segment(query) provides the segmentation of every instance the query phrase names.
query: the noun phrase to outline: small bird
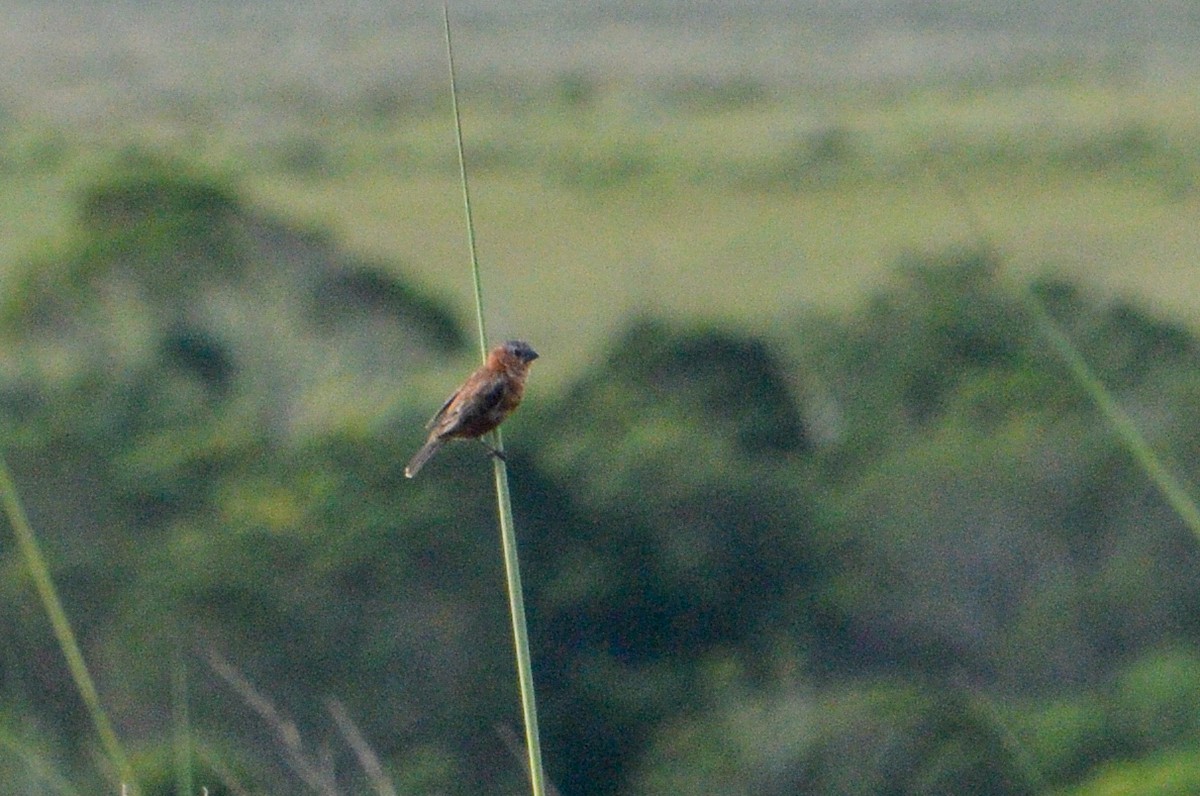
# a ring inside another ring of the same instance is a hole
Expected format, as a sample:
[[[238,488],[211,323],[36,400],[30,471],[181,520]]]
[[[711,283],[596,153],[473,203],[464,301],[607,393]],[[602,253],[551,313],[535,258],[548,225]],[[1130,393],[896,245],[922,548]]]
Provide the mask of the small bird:
[[[483,440],[482,436],[499,426],[520,403],[531,362],[540,356],[525,341],[513,340],[499,345],[490,352],[485,363],[470,376],[447,400],[426,426],[431,430],[426,442],[405,467],[405,477],[414,478],[423,466],[449,438],[477,439],[494,455],[504,460],[503,454]]]

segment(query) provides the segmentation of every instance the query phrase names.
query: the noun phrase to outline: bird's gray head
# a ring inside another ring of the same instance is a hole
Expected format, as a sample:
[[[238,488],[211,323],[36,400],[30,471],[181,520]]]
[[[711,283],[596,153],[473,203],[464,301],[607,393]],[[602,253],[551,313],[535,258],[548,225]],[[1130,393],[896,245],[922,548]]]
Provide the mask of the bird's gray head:
[[[512,340],[505,342],[502,346],[506,354],[516,358],[523,362],[531,362],[539,357],[538,353],[526,342],[518,340]]]

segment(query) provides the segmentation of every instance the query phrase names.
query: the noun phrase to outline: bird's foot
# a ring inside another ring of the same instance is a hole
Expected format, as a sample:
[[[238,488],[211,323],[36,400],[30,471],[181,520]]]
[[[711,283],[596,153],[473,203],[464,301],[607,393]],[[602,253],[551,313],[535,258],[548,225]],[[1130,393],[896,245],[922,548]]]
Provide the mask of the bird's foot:
[[[481,444],[488,450],[489,454],[503,462],[508,462],[504,452],[493,446],[483,439],[482,438],[478,438]]]

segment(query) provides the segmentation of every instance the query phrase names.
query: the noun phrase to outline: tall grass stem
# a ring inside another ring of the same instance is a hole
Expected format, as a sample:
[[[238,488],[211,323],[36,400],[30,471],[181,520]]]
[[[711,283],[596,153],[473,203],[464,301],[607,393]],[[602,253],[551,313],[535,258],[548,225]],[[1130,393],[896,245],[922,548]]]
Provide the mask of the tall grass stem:
[[[478,262],[476,237],[469,186],[466,170],[465,153],[460,110],[458,101],[457,82],[449,18],[448,4],[443,4],[443,18],[450,84],[451,101],[455,130],[455,140],[465,218],[476,310],[477,328],[481,357],[486,360],[488,340],[483,309],[483,294],[481,277]]]
[[[493,464],[510,612],[514,638],[521,704],[524,722],[531,785],[533,796],[546,796],[546,787],[541,753],[537,711],[515,529],[512,513],[506,465],[502,457],[493,457]],[[483,294],[463,140],[448,4],[443,4],[443,19],[459,168],[467,230],[471,270],[475,296],[477,326],[481,356],[486,359],[488,346],[483,305]],[[503,451],[502,435],[498,429],[492,432],[492,442],[496,450]]]
[[[98,693],[56,589],[35,534],[30,524],[5,459],[0,454],[0,500],[14,533],[19,548],[49,620],[75,686],[84,703],[105,754],[114,770],[130,793],[137,793],[128,759],[101,704]]]
[[[1029,310],[1041,333],[1064,362],[1075,380],[1096,406],[1107,424],[1142,470],[1194,536],[1200,541],[1200,510],[1184,485],[1169,469],[1147,440],[1131,417],[1123,410],[1110,392],[1093,372],[1081,354],[1032,291],[1026,289],[1024,293]]]
[[[1106,423],[1139,467],[1198,541],[1200,541],[1200,509],[1180,479],[1175,476],[1149,443],[1134,421],[1119,405],[1112,394],[1095,374],[1083,356],[1029,286],[1020,290],[1020,295],[1039,332],[1063,361],[1072,377],[1099,410]],[[935,159],[928,162],[937,178],[949,195],[974,236],[987,251],[997,250],[986,231],[982,217],[976,210],[971,198],[956,178],[940,166]]]

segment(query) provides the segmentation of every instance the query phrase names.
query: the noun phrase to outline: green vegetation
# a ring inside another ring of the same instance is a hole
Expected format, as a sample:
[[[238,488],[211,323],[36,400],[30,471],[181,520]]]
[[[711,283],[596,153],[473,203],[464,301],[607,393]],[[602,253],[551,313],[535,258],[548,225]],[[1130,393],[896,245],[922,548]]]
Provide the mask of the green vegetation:
[[[959,199],[967,194],[1014,276],[1035,277],[1051,267],[1195,321],[1200,279],[1192,265],[1200,239],[1195,223],[1200,142],[1200,98],[1185,84],[1102,83],[1075,68],[1052,65],[1041,79],[977,84],[967,80],[863,88],[762,90],[723,101],[712,86],[699,102],[682,103],[677,85],[643,90],[592,80],[583,103],[553,80],[544,86],[473,85],[463,98],[466,141],[487,288],[539,298],[507,321],[528,337],[555,340],[560,347],[543,372],[558,384],[586,363],[599,341],[620,331],[621,319],[650,307],[674,316],[703,315],[763,330],[803,305],[846,308],[886,275],[888,264],[912,251],[943,250],[974,236]],[[237,175],[238,189],[249,202],[307,227],[323,229],[361,259],[403,263],[407,271],[470,312],[459,265],[466,260],[448,102],[441,84],[418,83],[384,124],[377,118],[378,88],[341,99],[337,112],[309,103],[254,108],[284,114],[268,127],[239,125],[218,115],[203,135],[134,129],[129,135],[153,151],[180,152],[222,174]],[[109,154],[57,132],[55,159],[25,154],[9,176],[0,249],[11,263],[64,234],[71,220],[65,209]],[[32,150],[24,130],[9,133],[17,152]]]
[[[490,325],[496,336],[528,336],[542,353],[523,407],[505,427],[547,772],[562,794],[1184,794],[1200,782],[1200,552],[1194,536],[1044,335],[1024,296],[1030,290],[1156,454],[1194,499],[1200,438],[1199,229],[1200,105],[1192,82],[1143,81],[1114,67],[1047,57],[988,74],[798,83],[718,71],[642,81],[572,67],[525,82],[498,71],[466,81],[463,120]],[[329,92],[282,63],[246,82],[228,105],[217,90],[151,94],[107,117],[68,124],[20,113],[23,92],[11,88],[0,111],[0,338],[0,443],[103,704],[144,794],[355,793],[456,794],[527,792],[522,750],[507,748],[520,717],[487,461],[475,445],[452,446],[415,482],[401,475],[425,420],[474,360],[452,124],[441,81],[362,75]],[[18,792],[116,792],[114,776],[26,568],[10,541],[0,544],[0,619],[8,633],[0,668],[0,779]],[[359,38],[341,68],[352,72],[391,47]]]
[[[891,281],[851,313],[801,312],[767,338],[717,325],[647,316],[628,325],[594,364],[558,391],[540,388],[511,423],[510,443],[550,774],[566,793],[842,792],[889,782],[909,793],[1029,793],[1125,781],[1124,760],[1174,783],[1200,730],[1190,712],[1196,686],[1194,544],[1032,326],[993,254],[967,249],[898,262]],[[410,282],[332,292],[354,266],[319,234],[299,232],[248,208],[227,182],[136,158],[84,191],[71,245],[50,264],[31,264],[3,318],[9,356],[3,403],[14,471],[114,720],[150,793],[169,792],[171,782],[259,782],[272,789],[307,780],[271,738],[280,715],[327,744],[344,786],[364,785],[322,702],[327,694],[343,702],[395,781],[415,792],[518,788],[522,774],[485,727],[515,720],[512,668],[485,471],[477,451],[458,447],[426,478],[406,483],[399,471],[434,395],[426,390],[359,424],[336,412],[302,415],[326,388],[330,403],[369,418],[367,405],[341,401],[439,371],[448,323]],[[1199,436],[1196,339],[1183,328],[1055,278],[1033,288],[1109,387],[1176,467]],[[7,765],[16,777],[87,777],[88,730],[69,691],[51,700],[41,684],[58,681],[59,662],[18,560],[6,565],[11,717],[37,716],[40,741],[15,735]],[[390,335],[407,346],[381,377],[364,350]],[[327,364],[298,350],[319,345],[346,358],[329,386]],[[179,773],[179,732],[192,739],[191,772]],[[343,306],[314,316],[314,301],[332,294]],[[248,692],[279,707],[265,716]],[[214,650],[225,663],[214,672],[204,661]]]

